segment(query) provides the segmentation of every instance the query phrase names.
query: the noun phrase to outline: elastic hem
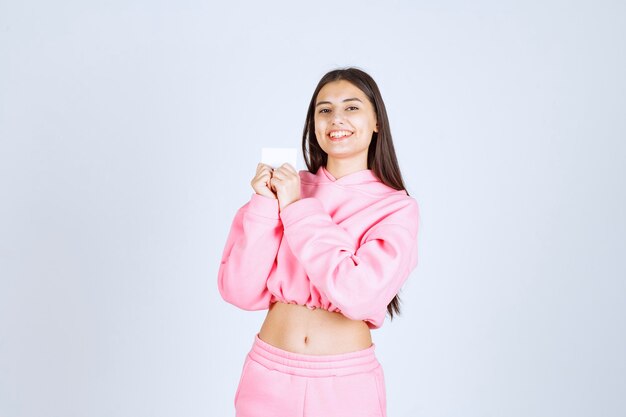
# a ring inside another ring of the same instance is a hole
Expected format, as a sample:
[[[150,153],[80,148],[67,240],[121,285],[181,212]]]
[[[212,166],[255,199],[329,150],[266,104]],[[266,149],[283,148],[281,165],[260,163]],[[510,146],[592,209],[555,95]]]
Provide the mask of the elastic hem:
[[[369,348],[352,352],[330,355],[310,355],[286,351],[267,343],[260,339],[257,332],[252,348],[248,354],[249,358],[271,370],[276,370],[284,373],[301,376],[314,377],[342,376],[371,371],[380,366],[375,354],[375,346],[374,342]]]

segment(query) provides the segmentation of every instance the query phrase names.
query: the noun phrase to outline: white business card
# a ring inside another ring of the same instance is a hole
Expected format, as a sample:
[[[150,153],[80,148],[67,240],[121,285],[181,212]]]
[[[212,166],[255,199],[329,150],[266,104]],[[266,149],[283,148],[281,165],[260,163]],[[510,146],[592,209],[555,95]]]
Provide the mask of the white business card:
[[[297,170],[296,161],[297,163],[297,148],[262,148],[261,162],[270,166],[274,168],[277,168],[284,163],[288,163]]]

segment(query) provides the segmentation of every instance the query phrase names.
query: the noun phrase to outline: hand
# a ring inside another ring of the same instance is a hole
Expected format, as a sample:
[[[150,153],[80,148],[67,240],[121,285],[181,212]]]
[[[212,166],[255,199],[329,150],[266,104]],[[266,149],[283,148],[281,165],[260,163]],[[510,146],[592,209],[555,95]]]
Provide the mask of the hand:
[[[270,187],[270,182],[272,175],[273,168],[268,165],[262,163],[258,163],[256,171],[256,174],[251,181],[251,185],[255,192],[260,195],[271,198],[277,199],[277,195]]]
[[[270,182],[270,187],[277,192],[276,193],[279,202],[279,206],[281,211],[288,205],[300,199],[300,178],[298,173],[289,163],[285,163],[274,170]]]

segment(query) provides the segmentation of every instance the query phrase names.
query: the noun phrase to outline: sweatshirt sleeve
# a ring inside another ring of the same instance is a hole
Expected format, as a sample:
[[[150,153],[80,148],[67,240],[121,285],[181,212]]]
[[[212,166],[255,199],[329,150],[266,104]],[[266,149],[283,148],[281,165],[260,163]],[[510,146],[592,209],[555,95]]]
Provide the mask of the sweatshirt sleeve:
[[[248,202],[238,210],[235,216],[224,248],[218,275],[218,288],[223,299],[228,302],[245,310],[260,310],[268,308],[271,295],[266,286],[268,277],[276,262],[276,257],[283,233],[283,229],[278,210],[278,201],[255,193]]]
[[[281,212],[285,238],[291,250],[303,266],[311,282],[350,319],[378,322],[385,318],[386,308],[417,264],[417,236],[419,212],[417,202],[412,198],[401,201],[394,210],[376,223],[364,234],[355,251],[353,238],[343,228],[336,224],[325,210],[320,201],[315,198],[304,198],[288,205]]]

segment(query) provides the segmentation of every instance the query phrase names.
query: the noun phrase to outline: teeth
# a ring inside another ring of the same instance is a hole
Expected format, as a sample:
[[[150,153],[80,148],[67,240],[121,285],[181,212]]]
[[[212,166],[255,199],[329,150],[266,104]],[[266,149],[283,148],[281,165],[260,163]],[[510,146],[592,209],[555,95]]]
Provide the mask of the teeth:
[[[348,136],[353,132],[348,131],[336,131],[330,133],[330,137],[334,138],[345,137],[343,136]]]

